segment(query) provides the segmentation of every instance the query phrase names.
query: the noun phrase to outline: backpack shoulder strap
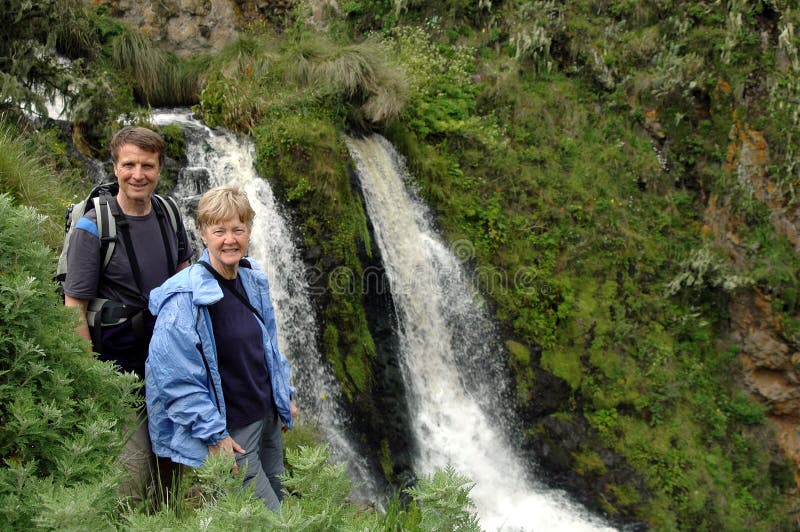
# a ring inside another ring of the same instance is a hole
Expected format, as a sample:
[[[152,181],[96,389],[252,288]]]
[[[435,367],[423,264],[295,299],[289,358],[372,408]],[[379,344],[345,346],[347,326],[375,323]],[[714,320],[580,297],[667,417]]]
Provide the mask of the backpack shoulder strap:
[[[113,254],[117,239],[117,231],[115,219],[108,203],[108,197],[104,194],[100,194],[99,196],[92,198],[97,220],[97,224],[100,241],[100,254],[102,258],[102,272],[106,269],[110,261]]]
[[[157,194],[153,194],[154,202],[157,202],[165,213],[176,236],[178,244],[178,261],[185,254],[186,248],[186,242],[181,233],[184,227],[180,210],[174,198],[170,196],[164,196]]]
[[[153,194],[153,198],[163,206],[171,225],[176,234],[181,226],[182,219],[179,208],[173,197],[168,196],[164,196],[157,194]]]
[[[122,236],[122,242],[125,247],[131,269],[138,291],[138,296],[143,302],[143,307],[147,307],[147,300],[143,294],[142,285],[142,277],[139,268],[139,264],[133,246],[129,229],[129,223],[116,201],[114,197],[103,196],[107,202],[105,206],[109,209],[111,216],[114,220],[116,227]]]

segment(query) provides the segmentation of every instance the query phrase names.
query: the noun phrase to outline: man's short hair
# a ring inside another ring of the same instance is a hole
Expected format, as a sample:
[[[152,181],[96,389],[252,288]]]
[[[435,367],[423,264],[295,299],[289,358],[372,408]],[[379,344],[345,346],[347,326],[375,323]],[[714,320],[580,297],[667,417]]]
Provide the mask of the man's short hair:
[[[200,231],[210,225],[221,223],[237,217],[250,229],[255,215],[245,192],[235,185],[226,185],[213,188],[204,193],[200,199],[197,208],[197,226]]]
[[[136,146],[144,151],[158,154],[159,162],[160,167],[164,165],[165,154],[166,150],[166,144],[162,137],[156,132],[145,127],[129,126],[125,126],[114,134],[110,142],[109,147],[113,163],[116,164],[120,148],[124,145],[131,144]]]

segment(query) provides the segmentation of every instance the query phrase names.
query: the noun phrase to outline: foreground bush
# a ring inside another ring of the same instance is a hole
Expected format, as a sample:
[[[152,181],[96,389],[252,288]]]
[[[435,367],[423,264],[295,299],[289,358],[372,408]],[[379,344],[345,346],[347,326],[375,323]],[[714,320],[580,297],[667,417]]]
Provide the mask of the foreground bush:
[[[470,509],[474,506],[468,496],[472,484],[451,469],[436,472],[432,477],[423,477],[417,486],[406,491],[413,501],[405,507],[395,499],[385,512],[351,502],[347,498],[356,486],[348,479],[344,464],[332,464],[326,447],[302,447],[286,451],[289,471],[285,478],[285,487],[288,493],[278,513],[269,511],[250,489],[241,489],[240,480],[228,474],[231,464],[220,457],[212,457],[199,469],[190,473],[189,488],[185,487],[180,500],[153,515],[129,514],[124,528],[134,531],[185,530],[207,530],[211,531],[248,530],[364,531],[369,530],[479,530],[476,517]],[[192,502],[201,504],[191,509]]]
[[[128,414],[129,406],[123,398],[131,397],[134,377],[119,375],[111,365],[97,361],[86,344],[74,332],[77,315],[62,305],[50,280],[55,267],[52,252],[41,243],[43,218],[32,209],[14,206],[4,193],[0,198],[0,352],[0,502],[0,529],[29,529],[33,526],[64,529],[85,527],[87,522],[109,523],[116,505],[115,489],[119,474],[113,462],[124,440],[117,422]]]

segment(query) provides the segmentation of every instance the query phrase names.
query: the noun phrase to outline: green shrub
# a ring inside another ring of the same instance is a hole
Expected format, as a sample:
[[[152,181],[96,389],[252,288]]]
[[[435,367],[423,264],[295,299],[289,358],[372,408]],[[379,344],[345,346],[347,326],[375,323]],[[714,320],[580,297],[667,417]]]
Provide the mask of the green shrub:
[[[468,481],[450,469],[436,472],[432,477],[422,477],[416,487],[405,490],[413,502],[404,506],[396,496],[384,512],[352,503],[348,499],[355,486],[347,477],[345,464],[332,464],[327,447],[309,446],[286,451],[290,473],[283,478],[287,494],[278,513],[269,511],[255,495],[252,487],[242,489],[240,479],[230,475],[230,462],[221,457],[211,457],[196,472],[196,487],[203,495],[203,505],[178,517],[171,509],[163,509],[153,515],[127,514],[124,529],[132,531],[181,530],[294,530],[323,531],[334,530],[351,531],[374,530],[478,530],[476,519],[471,510],[473,504],[468,495],[470,488]]]
[[[3,428],[0,432],[0,453],[3,463],[0,473],[0,519],[9,529],[29,529],[35,522],[43,526],[61,524],[76,529],[81,522],[92,527],[87,519],[96,520],[95,525],[107,523],[116,504],[115,488],[118,472],[114,461],[124,439],[118,421],[129,415],[135,376],[118,374],[111,364],[97,361],[86,344],[74,331],[78,320],[73,309],[62,306],[51,279],[55,264],[53,252],[42,245],[41,216],[31,209],[14,206],[7,194],[0,196],[0,307],[0,418]],[[65,504],[77,495],[78,500]]]

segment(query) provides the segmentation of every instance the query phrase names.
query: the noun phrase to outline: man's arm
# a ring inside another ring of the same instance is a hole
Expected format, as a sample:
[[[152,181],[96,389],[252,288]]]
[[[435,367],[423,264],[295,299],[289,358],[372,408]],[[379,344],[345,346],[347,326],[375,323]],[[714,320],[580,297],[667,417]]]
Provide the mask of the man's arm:
[[[76,329],[79,335],[89,342],[91,343],[91,337],[88,325],[86,319],[86,313],[88,306],[88,300],[81,299],[77,299],[67,295],[65,295],[65,305],[69,307],[75,307],[80,309],[80,323]]]
[[[176,273],[184,269],[190,265],[190,261],[188,260],[185,261],[177,265],[176,269]]]

